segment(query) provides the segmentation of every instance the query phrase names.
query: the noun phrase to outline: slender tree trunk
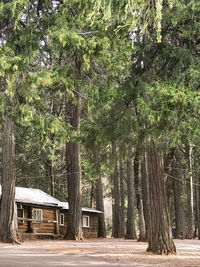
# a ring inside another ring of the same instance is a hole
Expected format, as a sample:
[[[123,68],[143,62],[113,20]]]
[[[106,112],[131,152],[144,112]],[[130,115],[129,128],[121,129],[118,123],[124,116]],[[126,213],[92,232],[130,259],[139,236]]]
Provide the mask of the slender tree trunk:
[[[196,184],[198,184],[195,187],[196,195],[195,193],[196,207],[196,223],[198,231],[198,232],[197,236],[200,241],[200,186],[197,186],[200,185],[200,178],[198,166],[198,159],[197,148],[195,148],[194,151],[194,162],[195,178]]]
[[[121,220],[120,202],[119,185],[118,168],[117,164],[116,163],[115,168],[113,174],[113,181],[114,189],[113,187],[114,193],[114,200],[113,198],[114,204],[114,222],[113,233],[113,237],[116,238],[122,237],[121,232],[121,223],[120,218]]]
[[[120,192],[121,208],[121,234],[124,238],[125,232],[125,201],[124,184],[124,173],[122,161],[120,161]]]
[[[193,186],[192,167],[192,146],[190,142],[186,147],[186,155],[188,162],[188,169],[189,179],[187,179],[186,190],[187,195],[186,214],[186,238],[191,239],[193,238],[194,234],[194,220],[193,195]]]
[[[50,187],[51,195],[54,196],[55,196],[55,179],[53,171],[54,167],[53,166],[53,160],[47,159],[46,164],[46,170],[48,181],[50,177]]]
[[[176,152],[173,159],[171,167],[172,167],[172,171],[171,172],[172,176],[173,192],[174,197],[175,217],[176,229],[175,234],[175,238],[179,238],[183,239],[185,236],[185,214],[184,209],[182,195],[183,197],[182,186],[181,176],[180,169],[180,160],[178,156],[178,152]]]
[[[18,239],[17,218],[17,208],[15,202],[15,184],[16,180],[15,167],[15,150],[14,137],[13,122],[10,118],[6,118],[3,122],[3,167],[2,190],[1,202],[0,219],[0,241],[10,243],[19,243]]]
[[[134,180],[135,184],[136,200],[137,207],[138,211],[139,219],[139,234],[138,241],[146,241],[146,233],[144,217],[143,208],[143,204],[141,190],[139,183],[139,154],[138,150],[136,150],[136,154],[134,160]]]
[[[198,186],[197,191],[197,200],[198,204],[197,217],[198,232],[198,238],[200,241],[200,186]],[[200,184],[200,175],[198,178],[198,184]]]
[[[100,214],[98,214],[98,237],[102,237],[102,238],[106,237],[105,221],[104,212],[103,192],[102,183],[101,174],[96,183],[96,209],[102,211],[102,213]]]
[[[149,216],[148,237],[148,246],[147,251],[152,252],[156,254],[176,254],[176,248],[173,241],[171,230],[170,220],[170,216],[167,205],[167,201],[165,189],[164,174],[163,157],[156,152],[152,152],[147,154],[146,162],[147,168],[147,176],[149,188],[149,210],[150,218]]]
[[[93,181],[92,183],[90,193],[90,206],[91,208],[95,208],[96,204],[95,201],[96,203],[95,196],[95,186]]]
[[[130,148],[128,152],[127,169],[127,185],[128,203],[127,215],[126,228],[126,234],[125,238],[128,239],[137,239],[137,237],[135,229],[135,224],[134,199],[134,179],[132,165],[131,154],[131,150]]]
[[[144,155],[143,160],[141,164],[141,168],[142,186],[142,194],[143,206],[144,218],[145,222],[146,236],[148,235],[148,230],[150,214],[149,207],[150,206],[149,199],[149,180],[147,178],[147,170],[146,161],[147,153],[144,153]]]
[[[66,144],[66,154],[67,176],[68,195],[69,209],[67,229],[66,237],[64,238],[74,240],[82,240],[82,224],[81,220],[82,216],[81,207],[81,176],[80,153],[80,143],[76,140],[72,140]],[[80,123],[80,98],[77,94],[77,103],[76,105],[72,103],[67,103],[67,112],[68,120],[71,126],[74,131],[78,132]]]

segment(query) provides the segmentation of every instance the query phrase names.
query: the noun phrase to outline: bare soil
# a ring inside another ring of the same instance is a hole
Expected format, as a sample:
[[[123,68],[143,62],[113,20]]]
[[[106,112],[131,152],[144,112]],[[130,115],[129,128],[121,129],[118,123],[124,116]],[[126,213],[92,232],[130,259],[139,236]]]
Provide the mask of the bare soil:
[[[19,246],[14,246],[14,250],[22,250],[25,254],[27,250],[33,253],[40,251],[46,255],[48,260],[49,259],[48,255],[55,255],[59,260],[59,264],[54,266],[128,266],[138,266],[143,267],[147,266],[156,267],[176,266],[185,267],[200,267],[200,240],[175,240],[178,253],[177,255],[167,256],[160,256],[151,254],[146,252],[147,243],[137,242],[133,240],[116,239],[109,238],[105,239],[94,239],[77,242],[73,241],[53,241],[49,240],[27,241]],[[13,250],[10,245],[7,245],[0,243],[0,249],[6,249],[7,246]],[[87,258],[87,265],[81,265],[80,260]],[[63,261],[71,259],[72,263],[70,264]],[[47,265],[42,264],[41,266],[53,266],[49,264]],[[12,266],[10,265],[0,265],[1,266]],[[11,265],[14,266],[22,266],[20,265]],[[29,267],[33,265],[25,265]],[[102,265],[103,261],[105,265]],[[39,260],[40,263],[41,258]],[[2,258],[0,262],[1,264]]]
[[[146,252],[147,243],[139,242],[132,240],[116,239],[109,238],[105,239],[94,239],[83,241],[78,242],[66,241],[50,241],[46,242],[42,241],[36,241],[40,243],[40,247],[46,250],[51,252],[60,254],[77,255],[87,255],[87,256],[108,258],[117,261],[123,265],[132,266],[172,266],[191,267],[195,267],[200,266],[200,240],[175,240],[176,245],[178,253],[177,255],[165,256],[154,255]]]

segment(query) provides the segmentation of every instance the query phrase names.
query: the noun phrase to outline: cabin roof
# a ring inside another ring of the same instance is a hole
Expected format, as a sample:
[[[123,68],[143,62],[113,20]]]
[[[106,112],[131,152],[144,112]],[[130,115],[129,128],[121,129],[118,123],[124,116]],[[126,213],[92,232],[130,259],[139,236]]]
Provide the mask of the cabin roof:
[[[64,210],[68,210],[69,209],[69,205],[68,202],[62,202],[48,194],[43,191],[39,189],[26,188],[22,187],[16,187],[15,198],[16,202],[21,203],[34,204],[39,205],[52,206],[56,206],[60,207]],[[94,213],[103,213],[100,211],[89,208],[84,207],[83,206],[82,211]],[[1,195],[1,186],[0,184],[0,197]]]
[[[15,198],[16,202],[20,202],[25,203],[42,205],[49,206],[59,206],[60,202],[60,201],[53,197],[43,191],[39,189],[26,188],[22,187],[16,187]],[[0,196],[1,194],[1,184],[0,186]]]
[[[94,213],[102,213],[102,211],[97,210],[85,207],[82,207],[82,211]],[[69,203],[67,202],[60,202],[60,206],[61,206],[63,210],[68,210],[69,208]]]

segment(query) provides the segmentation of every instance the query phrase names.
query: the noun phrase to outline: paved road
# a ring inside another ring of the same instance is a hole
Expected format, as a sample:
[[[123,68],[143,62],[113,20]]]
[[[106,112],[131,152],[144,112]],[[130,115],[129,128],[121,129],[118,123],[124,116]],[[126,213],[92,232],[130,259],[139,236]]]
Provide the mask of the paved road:
[[[93,266],[97,267],[102,266],[127,266],[120,263],[115,259],[106,259],[90,256],[65,255],[54,254],[41,249],[31,248],[26,248],[23,246],[0,246],[0,267],[50,267],[75,266],[88,267]]]

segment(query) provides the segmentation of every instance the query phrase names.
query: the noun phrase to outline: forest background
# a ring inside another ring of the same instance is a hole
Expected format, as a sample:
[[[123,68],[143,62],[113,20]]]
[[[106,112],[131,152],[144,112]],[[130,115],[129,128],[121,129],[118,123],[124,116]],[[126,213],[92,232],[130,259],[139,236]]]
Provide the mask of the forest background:
[[[81,204],[103,210],[103,197],[107,196],[112,198],[112,237],[137,238],[135,228],[139,228],[139,239],[149,241],[148,251],[161,254],[177,253],[172,239],[171,226],[176,226],[175,237],[180,238],[192,238],[199,233],[200,224],[199,127],[199,103],[200,67],[199,56],[200,48],[199,21],[200,5],[198,1],[181,1],[171,0],[141,1],[123,0],[119,1],[85,0],[78,1],[74,0],[42,1],[13,0],[0,2],[0,107],[2,127],[2,191],[0,230],[0,239],[4,241],[18,240],[13,227],[14,191],[15,185],[27,187],[39,188],[62,200],[69,200],[69,223],[66,238],[81,239]],[[105,236],[104,215],[100,219],[100,236]]]

